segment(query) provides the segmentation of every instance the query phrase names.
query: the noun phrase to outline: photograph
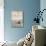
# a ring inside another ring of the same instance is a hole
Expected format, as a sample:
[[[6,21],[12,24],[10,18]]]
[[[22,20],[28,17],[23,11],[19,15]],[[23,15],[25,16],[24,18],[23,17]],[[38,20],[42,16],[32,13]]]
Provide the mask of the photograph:
[[[23,27],[24,21],[23,23],[24,19],[23,21],[24,17],[23,19],[24,16],[23,11],[12,11],[11,14],[11,23],[12,27]]]

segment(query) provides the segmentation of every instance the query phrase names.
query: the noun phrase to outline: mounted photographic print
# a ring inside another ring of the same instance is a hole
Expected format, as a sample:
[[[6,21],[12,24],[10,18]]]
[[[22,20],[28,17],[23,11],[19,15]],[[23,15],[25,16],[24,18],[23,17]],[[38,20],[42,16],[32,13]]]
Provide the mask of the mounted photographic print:
[[[23,11],[12,11],[11,14],[11,21],[12,27],[23,27],[24,23],[24,19],[23,21],[24,17],[23,19],[24,15],[23,17]]]

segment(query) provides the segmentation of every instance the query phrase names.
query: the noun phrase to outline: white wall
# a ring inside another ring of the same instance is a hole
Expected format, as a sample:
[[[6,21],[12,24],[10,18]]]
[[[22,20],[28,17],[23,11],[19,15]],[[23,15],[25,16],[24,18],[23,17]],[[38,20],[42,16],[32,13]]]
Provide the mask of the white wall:
[[[5,1],[1,0],[0,1],[0,42],[4,41],[4,3],[3,2]]]
[[[40,7],[41,11],[44,9],[46,9],[46,0],[40,0]],[[44,11],[43,14],[43,16],[42,16],[44,20],[43,22],[41,21],[40,20],[40,24],[46,27],[46,11]]]
[[[46,0],[41,0],[40,2],[41,6],[40,4],[41,9],[45,9],[44,8],[46,9]]]

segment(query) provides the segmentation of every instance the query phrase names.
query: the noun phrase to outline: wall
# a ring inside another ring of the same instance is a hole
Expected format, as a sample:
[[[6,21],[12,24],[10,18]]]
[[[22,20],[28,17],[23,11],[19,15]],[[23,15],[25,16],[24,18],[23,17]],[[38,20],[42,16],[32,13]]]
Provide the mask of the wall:
[[[5,0],[0,0],[0,42],[4,41],[4,4],[3,1]]]
[[[44,9],[46,9],[46,0],[40,0],[40,7],[41,11]],[[46,17],[46,11],[44,11],[42,17],[43,17],[43,21],[44,22],[40,21],[40,25],[45,26],[46,28],[46,19],[45,21]]]
[[[4,0],[4,29],[5,33],[4,31],[5,39],[5,40],[10,41],[17,41],[21,38],[23,37],[31,30],[32,26],[32,21],[35,16],[36,18],[36,16],[35,12],[38,11],[39,11],[40,7],[40,0]],[[22,10],[24,13],[24,28],[12,28],[11,25],[11,20],[10,22],[11,18],[11,11],[13,10]]]

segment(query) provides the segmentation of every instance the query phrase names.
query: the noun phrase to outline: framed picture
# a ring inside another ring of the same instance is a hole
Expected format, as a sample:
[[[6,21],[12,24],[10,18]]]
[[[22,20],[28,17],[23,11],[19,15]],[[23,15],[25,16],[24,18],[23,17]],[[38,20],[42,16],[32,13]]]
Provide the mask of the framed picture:
[[[23,27],[24,25],[24,18],[23,11],[12,11],[11,14],[11,21],[12,27]]]

